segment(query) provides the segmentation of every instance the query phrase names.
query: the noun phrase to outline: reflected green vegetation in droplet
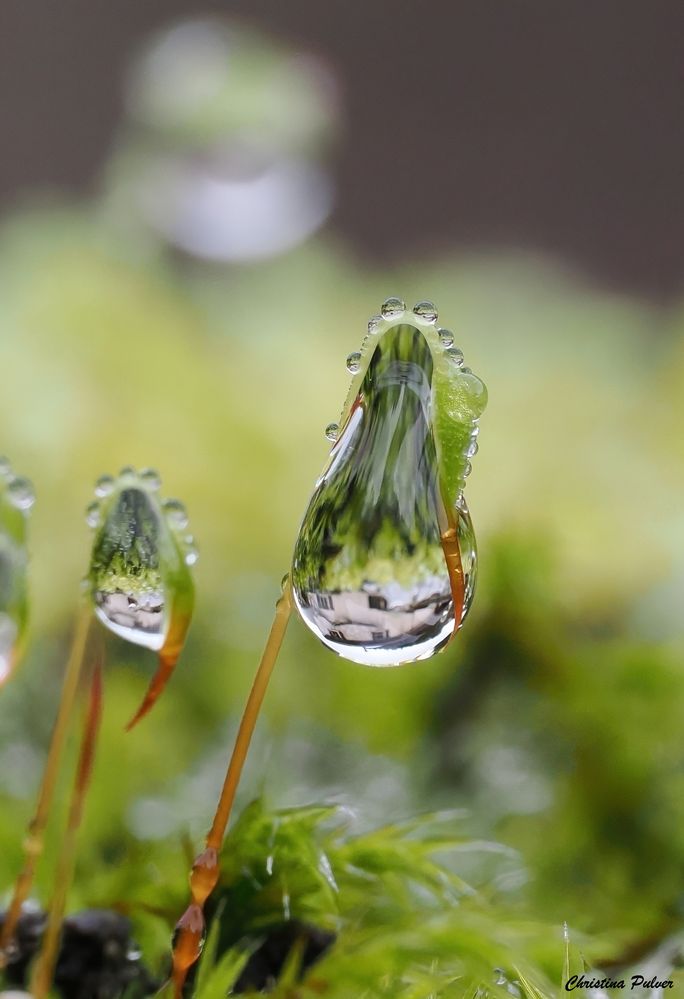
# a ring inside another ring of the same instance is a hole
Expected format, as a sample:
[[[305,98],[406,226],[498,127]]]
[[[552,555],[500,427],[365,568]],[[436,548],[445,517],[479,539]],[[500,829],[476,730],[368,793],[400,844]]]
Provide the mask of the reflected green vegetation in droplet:
[[[448,642],[455,628],[454,600],[441,537],[449,522],[443,503],[432,419],[433,358],[424,334],[412,324],[400,324],[384,333],[377,344],[328,464],[310,502],[295,548],[292,577],[295,600],[305,622],[327,646],[347,658],[368,665],[394,665],[431,656]]]
[[[126,469],[109,496],[101,500],[89,574],[90,587],[96,614],[106,627],[128,641],[158,651],[163,647],[179,603],[192,605],[192,581],[187,566],[187,549],[175,532],[188,524],[183,506],[174,500],[163,506],[158,499],[155,482],[140,478]]]

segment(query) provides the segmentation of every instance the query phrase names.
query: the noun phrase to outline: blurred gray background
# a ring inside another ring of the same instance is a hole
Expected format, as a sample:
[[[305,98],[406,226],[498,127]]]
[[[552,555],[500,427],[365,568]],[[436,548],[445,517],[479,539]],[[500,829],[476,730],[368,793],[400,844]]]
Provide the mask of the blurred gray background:
[[[236,0],[231,3],[184,0],[2,0],[0,11],[0,209],[6,210],[38,187],[93,191],[122,114],[122,81],[132,53],[152,31],[178,18],[219,12],[241,18],[320,57],[332,67],[341,87],[345,137],[334,163],[338,193],[333,225],[362,256],[389,263],[447,246],[476,251],[508,246],[554,253],[597,281],[665,302],[682,291],[684,227],[682,180],[684,176],[684,4],[679,0],[478,0],[466,3],[443,0],[366,0],[361,4],[315,0]]]

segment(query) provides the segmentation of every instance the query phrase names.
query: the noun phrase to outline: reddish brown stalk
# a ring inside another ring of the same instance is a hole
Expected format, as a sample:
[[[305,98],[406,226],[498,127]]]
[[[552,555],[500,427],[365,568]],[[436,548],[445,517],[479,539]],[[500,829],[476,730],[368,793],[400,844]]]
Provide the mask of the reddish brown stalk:
[[[71,797],[66,831],[59,853],[55,877],[55,889],[48,913],[48,920],[40,952],[31,981],[31,993],[34,999],[46,999],[50,990],[57,958],[62,924],[68,891],[72,880],[75,861],[77,837],[82,818],[85,800],[90,786],[98,736],[102,717],[103,690],[102,681],[102,665],[99,661],[94,668],[75,778]]]
[[[126,726],[126,731],[130,731],[151,709],[163,691],[176,665],[183,648],[190,620],[190,614],[175,614],[172,618],[169,632],[163,647],[159,653],[158,668],[151,681],[142,703],[133,717]]]
[[[0,968],[7,964],[7,953],[14,938],[17,923],[32,887],[38,862],[43,851],[43,839],[53,800],[58,776],[83,667],[92,615],[89,606],[84,605],[79,612],[70,654],[65,671],[59,707],[50,743],[34,816],[29,824],[24,844],[24,866],[15,883],[13,894],[3,925],[0,937]]]
[[[219,881],[219,854],[228,824],[236,792],[260,709],[280,650],[292,609],[291,585],[288,581],[276,606],[275,617],[242,717],[212,826],[206,838],[205,849],[196,858],[190,874],[191,903],[177,924],[174,944],[172,979],[175,999],[181,999],[183,988],[189,969],[197,960],[200,954],[205,928],[203,909],[207,899]]]
[[[458,538],[458,511],[452,518],[450,515],[447,529],[442,533],[441,540],[451,585],[452,595],[454,606],[454,631],[452,637],[456,635],[462,621],[464,611],[465,583]]]

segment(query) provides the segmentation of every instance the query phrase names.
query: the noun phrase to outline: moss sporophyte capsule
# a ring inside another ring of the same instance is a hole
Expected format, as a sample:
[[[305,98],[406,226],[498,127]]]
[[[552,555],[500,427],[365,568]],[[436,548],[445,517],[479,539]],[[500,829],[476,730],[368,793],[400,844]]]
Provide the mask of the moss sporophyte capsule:
[[[474,596],[477,559],[475,537],[463,491],[477,445],[478,422],[488,399],[483,381],[462,366],[463,353],[453,346],[453,334],[436,326],[437,310],[431,302],[419,302],[411,313],[399,299],[387,299],[380,317],[372,321],[360,351],[354,354],[352,386],[334,435],[326,431],[334,446],[306,511],[295,547],[291,577],[295,604],[303,621],[326,646],[347,659],[370,666],[391,666],[428,658],[444,647],[462,625]]]

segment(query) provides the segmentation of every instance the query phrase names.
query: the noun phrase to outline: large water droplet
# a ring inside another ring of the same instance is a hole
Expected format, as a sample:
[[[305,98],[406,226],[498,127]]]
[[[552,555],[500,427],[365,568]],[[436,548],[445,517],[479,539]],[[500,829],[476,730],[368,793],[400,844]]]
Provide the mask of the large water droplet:
[[[454,342],[454,337],[453,333],[449,330],[444,328],[440,328],[438,332],[440,341],[443,346],[447,348],[453,346]]]
[[[96,614],[109,629],[124,639],[157,651],[163,646],[167,630],[169,613],[160,563],[165,540],[159,511],[144,488],[123,488],[115,499],[95,540],[90,573]]]
[[[336,423],[331,423],[326,426],[325,431],[325,436],[329,441],[334,442],[337,440],[339,433],[339,425]]]
[[[432,355],[423,333],[411,324],[400,324],[385,333],[376,346],[358,394],[306,512],[295,548],[292,573],[294,599],[304,621],[325,645],[343,657],[365,665],[388,666],[428,658],[445,645],[462,622],[471,599],[474,582],[474,536],[466,508],[447,513],[442,500],[431,414]]]

